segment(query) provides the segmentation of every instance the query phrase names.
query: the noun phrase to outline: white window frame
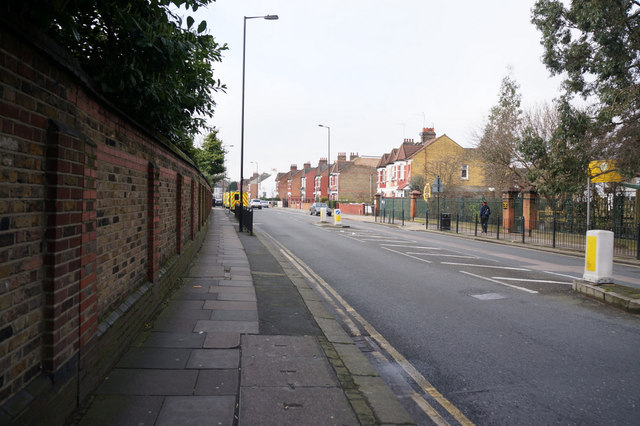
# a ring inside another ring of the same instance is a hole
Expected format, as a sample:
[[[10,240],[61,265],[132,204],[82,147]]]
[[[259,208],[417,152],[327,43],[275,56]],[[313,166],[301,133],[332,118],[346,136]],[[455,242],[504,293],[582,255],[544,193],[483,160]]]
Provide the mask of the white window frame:
[[[461,166],[460,173],[460,179],[463,180],[469,180],[469,166],[468,164],[464,164]]]

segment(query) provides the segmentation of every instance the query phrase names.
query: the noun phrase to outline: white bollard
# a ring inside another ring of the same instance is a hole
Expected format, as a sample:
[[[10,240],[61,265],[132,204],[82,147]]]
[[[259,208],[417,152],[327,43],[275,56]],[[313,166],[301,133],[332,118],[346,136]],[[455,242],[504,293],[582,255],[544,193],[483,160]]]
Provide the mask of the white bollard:
[[[613,283],[613,260],[614,238],[613,232],[604,230],[591,230],[587,232],[587,237],[585,255],[585,267],[583,279],[597,284],[608,283]]]
[[[327,222],[327,208],[323,207],[320,210],[320,222]]]

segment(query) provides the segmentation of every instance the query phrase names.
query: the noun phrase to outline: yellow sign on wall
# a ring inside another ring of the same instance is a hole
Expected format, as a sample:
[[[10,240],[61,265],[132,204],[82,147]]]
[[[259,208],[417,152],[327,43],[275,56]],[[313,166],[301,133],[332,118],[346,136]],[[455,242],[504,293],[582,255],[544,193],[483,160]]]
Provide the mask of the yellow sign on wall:
[[[589,163],[589,175],[591,178],[591,182],[597,183],[616,182],[622,182],[622,176],[618,172],[616,166],[615,161],[611,160],[601,160],[599,161],[593,161]]]

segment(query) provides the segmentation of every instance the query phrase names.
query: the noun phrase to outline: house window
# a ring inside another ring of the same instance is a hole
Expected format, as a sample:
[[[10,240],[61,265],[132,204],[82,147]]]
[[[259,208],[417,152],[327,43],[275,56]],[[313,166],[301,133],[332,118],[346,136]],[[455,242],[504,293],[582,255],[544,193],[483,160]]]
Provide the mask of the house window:
[[[468,168],[468,164],[467,166],[466,164],[461,166],[461,176],[460,174],[461,180],[467,180],[469,179]]]

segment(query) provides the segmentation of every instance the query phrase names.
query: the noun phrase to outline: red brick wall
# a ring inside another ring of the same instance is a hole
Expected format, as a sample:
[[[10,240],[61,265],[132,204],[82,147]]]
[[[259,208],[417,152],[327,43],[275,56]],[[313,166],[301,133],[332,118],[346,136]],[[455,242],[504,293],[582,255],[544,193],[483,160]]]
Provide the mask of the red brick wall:
[[[341,203],[338,203],[338,207],[341,211],[341,214],[345,214],[364,215],[364,204]]]
[[[203,238],[211,208],[211,189],[193,163],[175,148],[152,135],[103,99],[92,87],[88,80],[58,48],[38,35],[27,36],[0,23],[0,417],[21,425],[37,421],[27,402],[51,408],[50,424],[62,423],[77,400],[87,394],[171,288],[180,271],[185,270]],[[30,397],[17,399],[10,399],[19,392]],[[2,411],[11,403],[12,411]]]

